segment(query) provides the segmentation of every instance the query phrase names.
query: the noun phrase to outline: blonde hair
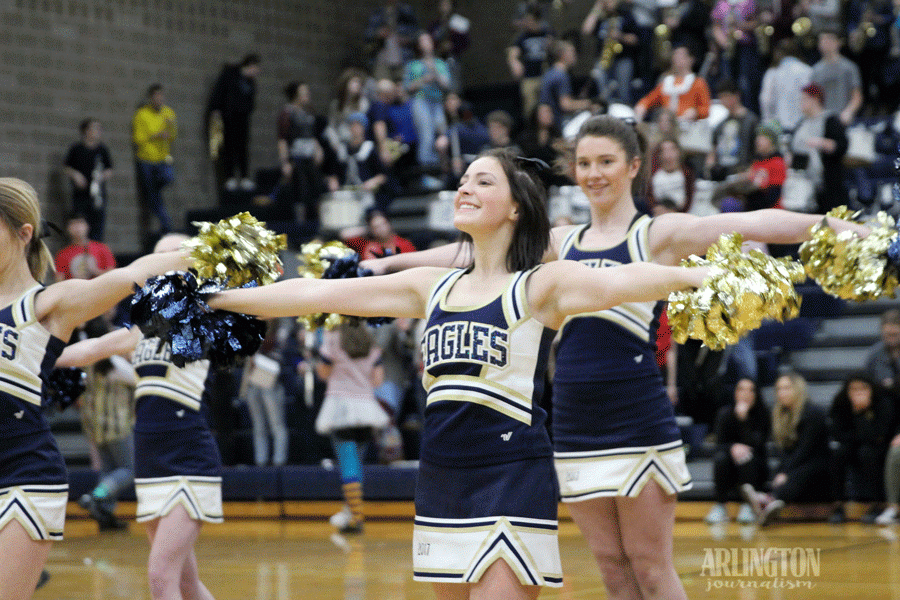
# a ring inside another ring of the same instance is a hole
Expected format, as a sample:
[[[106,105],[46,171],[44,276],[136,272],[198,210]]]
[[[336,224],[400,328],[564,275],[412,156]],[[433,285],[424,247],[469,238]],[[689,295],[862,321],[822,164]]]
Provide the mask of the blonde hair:
[[[42,281],[49,269],[53,268],[53,260],[52,255],[42,239],[43,229],[39,200],[37,194],[31,185],[17,178],[0,177],[0,218],[14,235],[25,223],[33,226],[32,238],[26,249],[26,258],[30,272],[36,281]]]
[[[780,376],[779,380],[784,377],[790,380],[794,392],[795,400],[790,408],[783,406],[776,399],[772,417],[772,426],[773,440],[783,449],[792,447],[797,442],[797,426],[800,420],[806,403],[808,399],[806,380],[797,372],[789,372]]]

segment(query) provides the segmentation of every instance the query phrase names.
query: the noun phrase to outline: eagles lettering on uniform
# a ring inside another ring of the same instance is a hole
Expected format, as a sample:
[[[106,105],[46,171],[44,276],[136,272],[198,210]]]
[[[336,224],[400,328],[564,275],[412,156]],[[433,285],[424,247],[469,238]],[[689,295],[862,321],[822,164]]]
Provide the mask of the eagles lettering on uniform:
[[[144,338],[139,341],[132,355],[132,362],[139,379],[134,393],[139,405],[146,399],[161,398],[183,405],[194,411],[200,411],[200,402],[209,368],[209,361],[205,360],[188,363],[184,368],[177,368],[171,362],[171,350],[168,344],[161,345],[158,338]]]
[[[506,366],[508,357],[508,332],[490,325],[462,321],[445,323],[427,330],[423,339],[423,354],[427,368],[449,361],[468,361],[502,368]]]

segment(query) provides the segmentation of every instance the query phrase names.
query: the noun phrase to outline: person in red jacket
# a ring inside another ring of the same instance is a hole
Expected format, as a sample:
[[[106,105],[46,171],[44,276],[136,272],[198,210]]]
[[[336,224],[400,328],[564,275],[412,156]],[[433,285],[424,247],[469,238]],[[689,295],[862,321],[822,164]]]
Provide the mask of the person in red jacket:
[[[116,267],[115,259],[109,247],[104,243],[92,240],[88,238],[89,226],[84,214],[72,213],[66,220],[66,231],[70,239],[70,244],[59,251],[55,256],[56,280],[61,281],[69,279],[91,279]]]

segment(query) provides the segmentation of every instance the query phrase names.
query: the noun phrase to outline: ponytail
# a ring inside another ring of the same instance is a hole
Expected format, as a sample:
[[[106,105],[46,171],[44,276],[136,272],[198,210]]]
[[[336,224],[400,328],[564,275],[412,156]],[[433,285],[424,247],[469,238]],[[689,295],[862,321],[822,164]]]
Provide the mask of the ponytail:
[[[32,186],[19,178],[0,178],[0,220],[15,234],[22,225],[27,224],[33,225],[32,237],[25,250],[26,258],[29,269],[35,280],[42,282],[48,270],[52,268],[53,258],[42,238],[44,231],[41,219],[40,207],[37,195]]]

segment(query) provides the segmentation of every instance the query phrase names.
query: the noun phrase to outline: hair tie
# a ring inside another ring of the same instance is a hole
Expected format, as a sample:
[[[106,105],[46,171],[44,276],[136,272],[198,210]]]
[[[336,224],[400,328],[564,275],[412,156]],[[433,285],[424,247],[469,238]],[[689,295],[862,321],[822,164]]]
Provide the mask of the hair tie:
[[[40,238],[46,238],[51,236],[52,234],[51,230],[57,233],[62,236],[65,236],[65,232],[55,224],[53,222],[46,220],[41,220],[41,233]]]
[[[539,173],[546,171],[550,171],[551,167],[544,161],[538,158],[533,158],[522,156],[517,156],[514,160],[523,168],[529,166],[535,169]]]

